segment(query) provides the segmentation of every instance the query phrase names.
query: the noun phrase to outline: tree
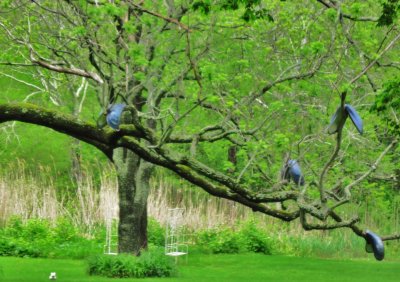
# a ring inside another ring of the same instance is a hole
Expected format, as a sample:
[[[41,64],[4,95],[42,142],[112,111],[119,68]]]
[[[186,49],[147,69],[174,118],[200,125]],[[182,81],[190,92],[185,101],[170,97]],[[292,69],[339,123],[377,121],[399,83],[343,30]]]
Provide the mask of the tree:
[[[100,106],[104,113],[110,105],[120,102],[127,104],[120,130],[116,131],[108,127],[100,128],[94,124],[63,113],[59,110],[25,103],[5,103],[0,105],[0,122],[16,120],[49,127],[95,146],[115,163],[118,176],[120,208],[119,251],[138,254],[141,248],[146,247],[147,201],[149,182],[154,165],[164,167],[215,196],[235,201],[267,215],[287,221],[299,219],[305,230],[350,227],[357,235],[366,238],[367,234],[360,226],[358,216],[346,219],[337,211],[351,200],[351,190],[369,177],[386,155],[397,146],[397,137],[370,153],[350,146],[355,142],[359,146],[374,142],[365,138],[359,143],[356,138],[346,137],[347,129],[341,124],[335,137],[336,146],[329,157],[331,138],[324,133],[325,122],[338,106],[343,108],[351,94],[353,101],[370,98],[381,86],[380,82],[391,72],[399,72],[393,49],[400,37],[396,28],[396,20],[388,27],[376,27],[381,10],[374,1],[343,2],[341,6],[334,1],[306,1],[296,4],[277,1],[248,1],[247,5],[226,6],[222,0],[220,9],[209,9],[215,6],[199,5],[208,1],[164,1],[161,6],[159,2],[130,1],[5,1],[0,26],[5,35],[4,48],[13,48],[2,58],[2,66],[10,68],[40,68],[50,80],[57,78],[79,86],[81,76],[91,81],[90,92],[97,94]],[[295,157],[307,166],[306,185],[300,187],[277,175],[284,164],[286,159]],[[365,161],[373,164],[369,167],[353,163],[350,170],[344,162],[348,154],[356,152]],[[226,156],[235,146],[235,162],[229,161]],[[400,238],[396,235],[382,236],[383,240]],[[363,10],[372,11],[373,15],[363,16]],[[374,133],[369,131],[366,137],[372,137]],[[342,150],[343,141],[348,149]]]

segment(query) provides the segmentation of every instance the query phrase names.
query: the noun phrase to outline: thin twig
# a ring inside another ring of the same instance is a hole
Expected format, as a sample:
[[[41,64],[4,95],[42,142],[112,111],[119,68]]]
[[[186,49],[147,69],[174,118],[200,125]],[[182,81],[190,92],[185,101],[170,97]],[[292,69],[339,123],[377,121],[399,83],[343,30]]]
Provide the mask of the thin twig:
[[[140,11],[148,14],[162,19],[168,22],[175,24],[180,28],[186,31],[187,32],[191,32],[190,28],[176,19],[168,17],[165,16],[160,14],[153,11],[151,11],[139,5],[132,2],[133,1],[128,1],[131,6]]]
[[[369,176],[370,174],[376,170],[383,157],[398,143],[398,140],[396,139],[391,142],[379,156],[376,160],[371,166],[369,170],[364,173],[364,174],[354,181],[346,186],[344,189],[345,190],[349,191],[350,189],[358,184],[363,180]]]
[[[366,67],[349,82],[350,85],[354,83],[366,73],[371,67],[375,65],[380,58],[395,45],[396,41],[398,41],[400,38],[400,32],[386,47],[383,51],[378,54],[375,59],[370,62]]]

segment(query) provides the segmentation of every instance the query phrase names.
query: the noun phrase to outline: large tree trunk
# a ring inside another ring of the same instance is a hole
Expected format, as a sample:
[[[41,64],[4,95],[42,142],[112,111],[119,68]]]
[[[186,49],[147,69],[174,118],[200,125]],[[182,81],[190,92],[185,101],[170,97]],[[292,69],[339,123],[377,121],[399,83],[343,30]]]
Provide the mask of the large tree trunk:
[[[119,195],[119,218],[118,235],[119,245],[118,249],[119,253],[129,253],[139,255],[141,250],[147,248],[147,201],[149,190],[149,180],[154,166],[140,158],[132,152],[126,149],[116,149],[114,152],[114,160],[116,167],[118,177]]]

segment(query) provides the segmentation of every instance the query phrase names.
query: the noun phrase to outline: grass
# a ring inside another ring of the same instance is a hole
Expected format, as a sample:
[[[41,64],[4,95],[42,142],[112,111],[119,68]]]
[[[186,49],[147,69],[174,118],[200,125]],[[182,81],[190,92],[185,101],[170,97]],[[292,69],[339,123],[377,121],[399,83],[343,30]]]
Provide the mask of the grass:
[[[68,282],[76,282],[94,281],[99,282],[122,281],[126,282],[131,281],[159,282],[188,281],[192,282],[201,281],[211,282],[216,281],[276,281],[285,282],[304,281],[311,282],[315,281],[370,282],[383,281],[388,282],[397,281],[400,274],[400,263],[388,261],[379,262],[370,260],[333,260],[280,256],[269,256],[257,254],[213,255],[207,255],[195,253],[189,255],[187,262],[182,257],[179,262],[179,273],[176,277],[168,278],[122,279],[112,279],[87,275],[86,262],[81,260],[45,259],[33,259],[6,257],[0,257],[0,282],[48,281],[49,272],[57,272],[57,281]]]

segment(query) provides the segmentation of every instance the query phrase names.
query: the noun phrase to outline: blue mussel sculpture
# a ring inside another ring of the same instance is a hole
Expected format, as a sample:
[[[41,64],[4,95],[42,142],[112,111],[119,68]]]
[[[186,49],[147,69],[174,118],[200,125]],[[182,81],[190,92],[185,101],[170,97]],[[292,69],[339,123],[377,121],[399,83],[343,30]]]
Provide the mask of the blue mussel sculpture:
[[[343,108],[340,106],[332,117],[330,123],[328,127],[328,133],[331,134],[338,132],[339,128],[341,128],[344,124],[347,118],[349,116],[356,128],[360,134],[363,134],[363,123],[361,118],[358,114],[356,110],[350,105],[349,104],[345,104]]]
[[[292,180],[298,185],[304,185],[305,183],[304,177],[302,174],[301,169],[297,161],[298,160],[289,159],[284,166],[282,170],[282,178],[288,180],[288,181]]]
[[[376,259],[380,261],[383,260],[384,256],[384,247],[382,239],[378,235],[373,232],[369,230],[366,230],[365,234],[366,244],[366,250],[369,254],[373,252]]]
[[[121,116],[124,109],[126,105],[124,104],[113,104],[107,111],[106,120],[108,125],[114,129],[117,130],[119,130],[119,126],[121,121]]]

